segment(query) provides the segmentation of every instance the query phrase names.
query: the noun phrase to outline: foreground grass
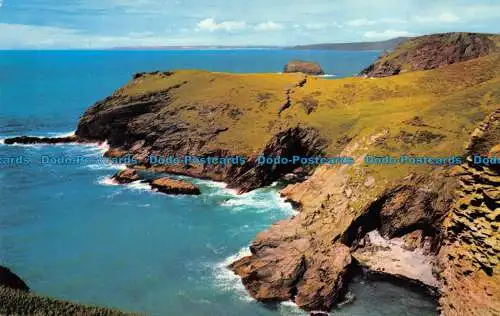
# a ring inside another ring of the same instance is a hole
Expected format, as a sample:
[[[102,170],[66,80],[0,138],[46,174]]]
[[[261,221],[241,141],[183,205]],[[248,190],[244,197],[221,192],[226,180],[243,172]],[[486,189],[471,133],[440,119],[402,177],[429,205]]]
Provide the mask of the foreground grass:
[[[83,315],[88,316],[92,315],[107,316],[125,316],[138,315],[140,314],[125,313],[117,310],[86,305],[40,296],[33,294],[7,288],[0,286],[0,314],[4,315]]]

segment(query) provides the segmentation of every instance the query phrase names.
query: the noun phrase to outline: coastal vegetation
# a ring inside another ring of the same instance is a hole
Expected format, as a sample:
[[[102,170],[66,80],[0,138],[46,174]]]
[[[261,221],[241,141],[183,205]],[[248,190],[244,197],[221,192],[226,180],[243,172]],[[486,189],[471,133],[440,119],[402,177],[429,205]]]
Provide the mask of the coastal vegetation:
[[[329,310],[346,296],[351,271],[358,265],[374,273],[415,283],[440,297],[440,308],[445,315],[495,315],[500,313],[498,303],[493,300],[500,292],[498,257],[500,246],[498,233],[499,169],[494,167],[477,167],[469,160],[472,155],[498,155],[500,90],[500,55],[496,50],[499,36],[457,33],[414,38],[399,45],[393,53],[382,57],[364,73],[368,76],[328,80],[299,73],[287,74],[238,74],[185,70],[136,74],[130,82],[86,111],[79,122],[75,138],[79,142],[107,141],[112,148],[107,155],[113,157],[132,155],[137,164],[129,167],[139,170],[180,174],[222,181],[242,193],[282,180],[290,174],[306,174],[302,182],[286,186],[280,193],[301,210],[297,216],[279,222],[257,236],[250,246],[251,254],[232,263],[229,268],[239,275],[250,295],[261,301],[292,301],[305,310]],[[259,155],[272,156],[351,156],[355,162],[349,165],[322,165],[318,166],[257,164]],[[151,156],[243,156],[248,158],[243,165],[154,165],[147,160]],[[404,164],[385,165],[364,163],[365,156],[461,157],[461,164],[441,165]],[[451,58],[437,59],[443,47],[460,47],[447,52]],[[128,176],[137,177],[133,171],[127,171]]]

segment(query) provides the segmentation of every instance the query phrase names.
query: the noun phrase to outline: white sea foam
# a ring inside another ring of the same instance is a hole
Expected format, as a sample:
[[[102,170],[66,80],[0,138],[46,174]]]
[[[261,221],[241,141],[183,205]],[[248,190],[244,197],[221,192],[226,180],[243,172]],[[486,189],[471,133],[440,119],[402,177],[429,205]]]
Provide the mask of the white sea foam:
[[[247,256],[252,255],[248,247],[244,247],[235,254],[218,263],[214,266],[213,271],[214,281],[217,288],[224,292],[232,292],[237,294],[239,298],[245,301],[250,302],[254,300],[248,293],[242,283],[240,277],[233,273],[227,266],[235,261]]]
[[[97,182],[98,184],[108,186],[118,186],[119,184],[108,176],[104,176],[104,177],[99,178]]]
[[[123,170],[127,168],[128,167],[124,164],[120,164],[104,163],[101,163],[97,164],[89,164],[84,167],[92,170]]]
[[[317,75],[313,77],[324,78],[334,78],[338,76],[334,74],[325,74],[323,75]]]
[[[110,148],[110,146],[107,141],[107,140],[103,142],[98,144],[97,147],[98,145],[99,150],[102,154],[106,153]]]
[[[68,137],[75,136],[75,131],[70,131],[72,132],[62,132],[64,133],[56,132],[49,132],[50,137]]]
[[[291,301],[285,301],[280,303],[279,309],[280,315],[292,316],[296,315],[297,316],[305,316],[309,315],[308,313],[302,310],[297,306],[295,302]]]
[[[102,177],[98,179],[97,183],[101,185],[108,186],[119,186],[123,188],[123,189],[127,189],[137,191],[146,191],[157,192],[153,190],[152,190],[150,186],[148,184],[141,181],[140,180],[136,181],[126,184],[120,184],[112,179],[110,175],[104,177]]]
[[[125,187],[131,189],[131,190],[146,191],[150,191],[155,192],[157,191],[153,191],[149,185],[139,180],[140,181],[135,181],[131,183],[125,185]]]
[[[236,212],[243,211],[249,207],[257,209],[257,213],[263,213],[279,209],[285,214],[289,216],[297,215],[297,211],[293,208],[291,204],[287,202],[281,197],[280,197],[278,192],[271,190],[260,189],[247,193],[233,196],[221,205],[231,208],[231,210]]]
[[[337,77],[337,75],[333,74],[325,74],[321,75],[317,75],[316,77],[325,78],[330,78]]]

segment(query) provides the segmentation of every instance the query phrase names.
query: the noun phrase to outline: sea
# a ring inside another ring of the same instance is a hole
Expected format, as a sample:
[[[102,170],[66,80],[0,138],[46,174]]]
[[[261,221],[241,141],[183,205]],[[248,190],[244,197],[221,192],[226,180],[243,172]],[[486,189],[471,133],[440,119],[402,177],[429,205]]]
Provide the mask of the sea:
[[[95,102],[104,98],[130,80],[135,72],[183,69],[204,69],[212,71],[245,73],[262,72],[278,73],[289,60],[296,59],[313,60],[321,64],[330,80],[354,75],[378,57],[379,51],[302,51],[274,49],[151,50],[60,51],[0,51],[0,262],[22,277],[34,292],[42,295],[151,315],[237,315],[241,316],[270,315],[308,315],[289,302],[267,305],[255,301],[246,292],[239,279],[225,267],[234,260],[248,254],[248,246],[256,235],[274,222],[294,215],[296,211],[278,196],[278,184],[240,195],[227,188],[224,183],[192,179],[202,190],[201,196],[169,196],[151,191],[147,186],[137,183],[125,186],[113,184],[108,178],[124,166],[101,163],[71,164],[46,162],[43,157],[99,157],[106,149],[106,144],[76,145],[4,145],[1,140],[14,135],[58,136],[71,134],[84,110]],[[423,294],[391,283],[357,278],[349,288],[356,297],[354,302],[332,311],[331,315],[436,315],[436,304]]]

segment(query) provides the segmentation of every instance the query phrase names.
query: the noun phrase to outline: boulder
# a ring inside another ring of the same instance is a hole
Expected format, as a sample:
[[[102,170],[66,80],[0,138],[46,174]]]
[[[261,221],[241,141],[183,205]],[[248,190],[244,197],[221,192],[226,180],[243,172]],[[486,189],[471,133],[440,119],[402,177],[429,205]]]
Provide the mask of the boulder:
[[[314,62],[305,61],[299,60],[293,60],[286,64],[284,68],[284,72],[287,73],[294,73],[299,72],[310,75],[323,75],[324,73],[323,69],[321,67],[318,63]]]
[[[125,169],[115,174],[112,178],[115,181],[121,184],[131,183],[132,182],[140,180],[140,178],[135,169]]]
[[[196,186],[186,181],[173,179],[165,177],[163,178],[155,179],[150,182],[150,186],[154,189],[158,190],[160,192],[168,194],[180,194],[197,195],[201,194],[200,189]]]
[[[17,290],[20,290],[25,292],[29,292],[29,288],[23,280],[9,269],[3,266],[0,266],[0,286],[1,286]]]

